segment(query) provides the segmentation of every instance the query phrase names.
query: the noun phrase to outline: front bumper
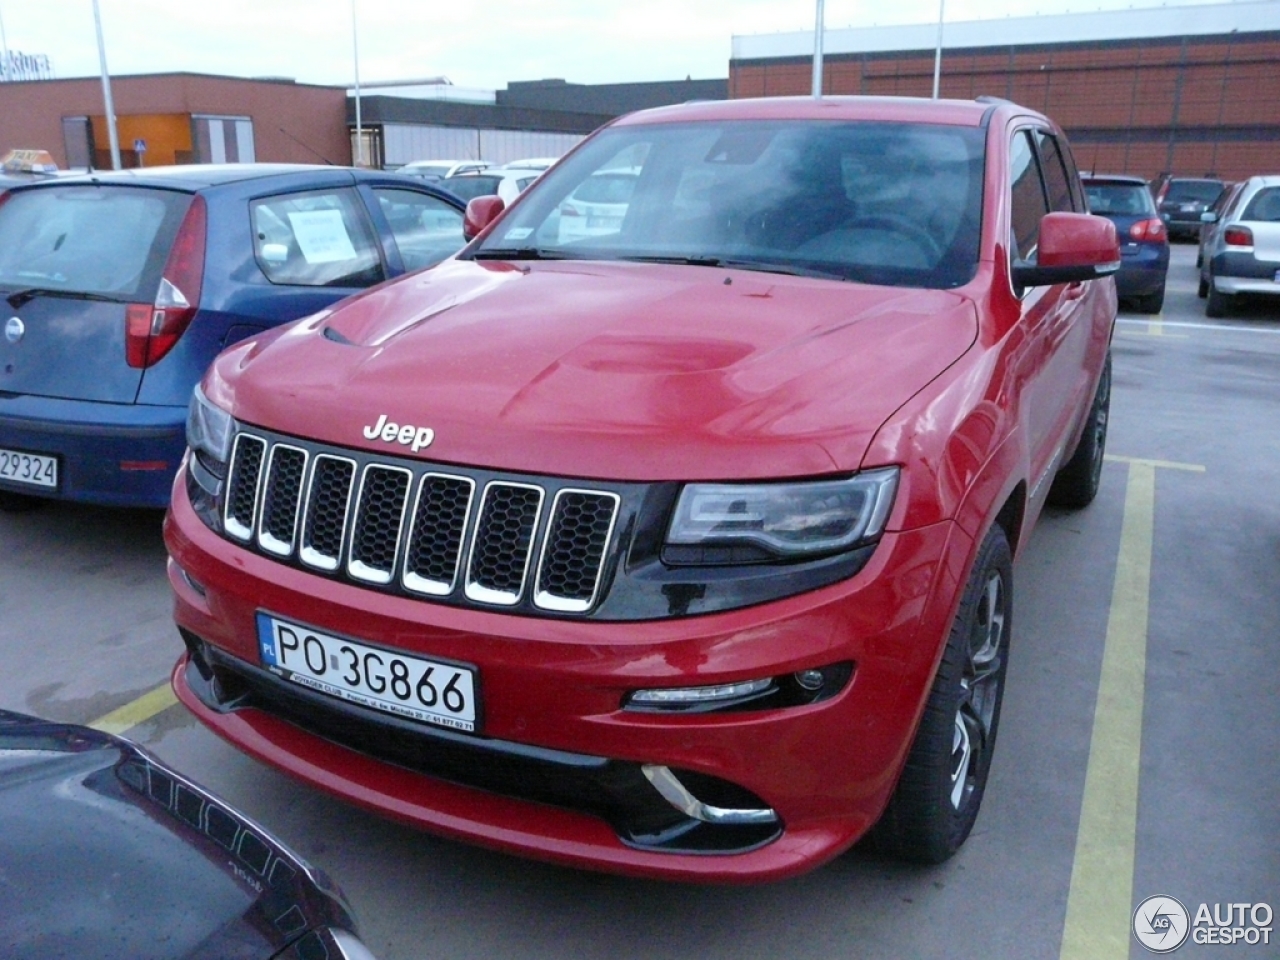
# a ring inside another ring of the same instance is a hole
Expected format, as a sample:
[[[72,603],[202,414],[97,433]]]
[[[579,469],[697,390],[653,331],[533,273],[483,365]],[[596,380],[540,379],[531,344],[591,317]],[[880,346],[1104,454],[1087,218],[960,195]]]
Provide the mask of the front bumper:
[[[55,499],[62,499],[109,506],[162,508],[168,505],[173,478],[185,450],[186,407],[113,404],[18,395],[0,396],[0,448],[55,457],[58,461],[59,481],[56,489],[29,486],[0,479],[0,489]]]
[[[624,623],[555,620],[452,607],[333,582],[245,551],[208,530],[191,509],[180,474],[166,526],[176,618],[191,651],[180,660],[172,677],[179,697],[206,725],[247,752],[313,785],[387,816],[460,839],[574,866],[640,875],[725,882],[783,877],[812,868],[853,844],[876,821],[896,782],[940,654],[971,544],[951,523],[886,537],[864,570],[847,581],[783,600],[716,614]],[[483,723],[477,735],[438,730],[297,690],[259,667],[255,615],[260,610],[394,650],[471,663],[479,669]],[[720,683],[853,663],[852,679],[830,700],[790,708],[673,714],[624,710],[625,695],[635,689]],[[654,765],[673,770],[715,807],[767,807],[777,818],[756,826],[690,824],[641,774]]]

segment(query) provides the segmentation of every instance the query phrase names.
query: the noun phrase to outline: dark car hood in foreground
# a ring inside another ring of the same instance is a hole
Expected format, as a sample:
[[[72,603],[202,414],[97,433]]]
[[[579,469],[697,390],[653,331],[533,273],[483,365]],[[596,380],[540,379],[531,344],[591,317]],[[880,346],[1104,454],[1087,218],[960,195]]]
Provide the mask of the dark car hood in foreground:
[[[330,316],[302,321],[276,338],[232,349],[217,362],[208,392],[243,421],[337,444],[408,455],[410,448],[364,435],[384,415],[390,423],[434,430],[435,442],[416,456],[433,460],[536,472],[639,480],[803,476],[857,468],[872,436],[894,411],[966,351],[977,336],[973,305],[957,293],[873,286],[755,272],[686,266],[565,261],[522,264],[447,261],[438,267],[349,300]]]
[[[260,828],[124,740],[81,727],[49,723],[0,710],[0,953],[8,960],[76,958],[267,960],[318,926],[354,930],[349,911],[329,884]]]

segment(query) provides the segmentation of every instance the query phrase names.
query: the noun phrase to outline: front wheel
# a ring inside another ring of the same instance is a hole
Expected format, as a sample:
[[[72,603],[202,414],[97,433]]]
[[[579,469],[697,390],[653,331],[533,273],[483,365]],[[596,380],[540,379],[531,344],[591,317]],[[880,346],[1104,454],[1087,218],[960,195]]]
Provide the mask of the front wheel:
[[[878,849],[910,861],[933,864],[947,860],[961,847],[974,825],[988,778],[1000,715],[1012,622],[1012,558],[1006,535],[1001,527],[993,526],[984,539],[968,581],[908,759],[891,800],[868,840]]]
[[[1109,404],[1111,388],[1111,357],[1108,353],[1079,443],[1070,460],[1060,468],[1051,485],[1047,499],[1052,505],[1078,509],[1087,506],[1096,496],[1100,485],[1109,417]]]

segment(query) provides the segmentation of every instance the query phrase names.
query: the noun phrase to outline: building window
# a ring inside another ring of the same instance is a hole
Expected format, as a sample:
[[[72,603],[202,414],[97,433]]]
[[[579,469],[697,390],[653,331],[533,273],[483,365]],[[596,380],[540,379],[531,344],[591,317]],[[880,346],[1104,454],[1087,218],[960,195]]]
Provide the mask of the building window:
[[[231,117],[200,115],[192,115],[193,163],[251,163],[256,161],[252,120],[245,117]]]

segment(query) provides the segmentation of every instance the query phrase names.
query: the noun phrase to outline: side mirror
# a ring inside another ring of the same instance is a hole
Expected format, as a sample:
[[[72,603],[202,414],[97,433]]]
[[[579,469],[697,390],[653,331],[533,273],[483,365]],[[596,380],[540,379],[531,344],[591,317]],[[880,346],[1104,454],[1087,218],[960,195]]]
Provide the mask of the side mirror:
[[[495,221],[505,208],[505,203],[501,198],[495,195],[489,195],[474,198],[468,202],[465,212],[463,224],[463,236],[466,241],[471,241]]]
[[[1056,212],[1045,215],[1041,222],[1036,262],[1018,261],[1013,264],[1011,278],[1014,286],[1019,288],[1090,280],[1111,275],[1119,269],[1120,259],[1118,236],[1113,222],[1103,217],[1077,213]]]
[[[1217,213],[1212,211],[1206,211],[1200,215],[1200,221],[1203,223],[1209,223],[1209,224],[1217,222],[1219,218]]]

